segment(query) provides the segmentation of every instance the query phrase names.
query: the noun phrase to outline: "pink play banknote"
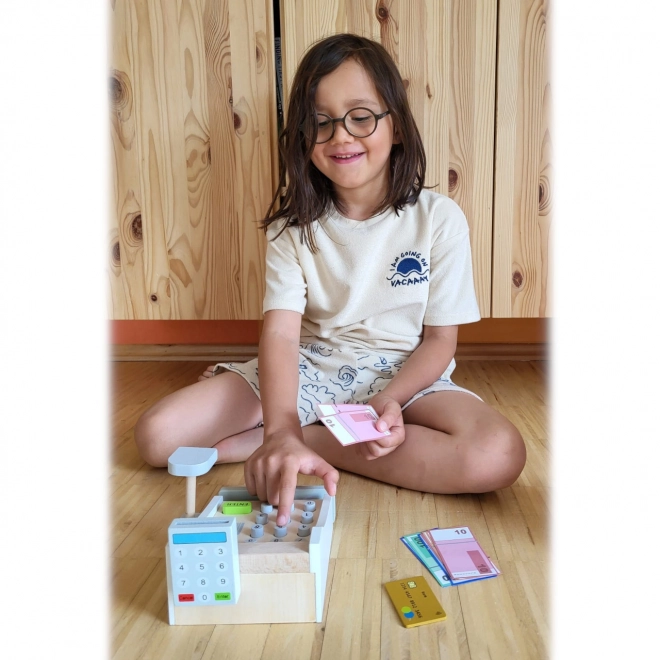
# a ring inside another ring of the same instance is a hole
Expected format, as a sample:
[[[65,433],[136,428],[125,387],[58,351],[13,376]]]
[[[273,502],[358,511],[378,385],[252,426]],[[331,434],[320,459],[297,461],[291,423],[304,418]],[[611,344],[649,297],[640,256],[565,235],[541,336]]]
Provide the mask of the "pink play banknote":
[[[448,573],[452,581],[457,581],[478,578],[493,577],[501,573],[490,560],[467,526],[455,528],[434,529],[423,532],[422,537],[427,546],[432,549]]]
[[[344,446],[366,441],[379,439],[390,435],[389,431],[382,432],[377,430],[375,424],[378,419],[378,415],[370,405],[348,404],[320,404],[316,406],[320,412],[320,420]]]

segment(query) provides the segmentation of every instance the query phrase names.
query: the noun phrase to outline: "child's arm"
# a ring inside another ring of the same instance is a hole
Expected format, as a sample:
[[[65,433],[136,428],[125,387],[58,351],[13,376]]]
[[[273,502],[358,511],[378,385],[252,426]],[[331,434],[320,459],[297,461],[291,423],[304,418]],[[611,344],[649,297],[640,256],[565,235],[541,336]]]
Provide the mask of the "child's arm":
[[[330,495],[334,495],[339,476],[337,471],[317,454],[305,445],[298,416],[297,401],[299,382],[299,349],[301,314],[286,310],[272,310],[265,313],[259,351],[259,382],[264,428],[264,440],[262,446],[253,453],[245,463],[245,478],[248,491],[278,507],[277,524],[286,524],[286,514],[293,503],[298,473],[317,476],[323,479],[325,487]]]
[[[380,416],[376,424],[379,431],[390,430],[391,436],[379,440],[362,443],[356,447],[364,457],[370,460],[388,454],[404,441],[405,437],[401,408],[411,397],[437,380],[444,372],[454,356],[457,342],[458,326],[425,326],[422,342],[386,387],[369,402]]]

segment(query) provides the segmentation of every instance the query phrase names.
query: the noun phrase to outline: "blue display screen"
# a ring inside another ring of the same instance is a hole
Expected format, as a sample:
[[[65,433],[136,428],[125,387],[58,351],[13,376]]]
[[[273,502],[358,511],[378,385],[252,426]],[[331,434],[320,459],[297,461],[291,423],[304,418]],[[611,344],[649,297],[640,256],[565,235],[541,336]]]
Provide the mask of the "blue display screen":
[[[227,543],[227,536],[225,532],[205,532],[203,533],[177,534],[173,534],[172,538],[174,544],[188,544],[211,543]]]

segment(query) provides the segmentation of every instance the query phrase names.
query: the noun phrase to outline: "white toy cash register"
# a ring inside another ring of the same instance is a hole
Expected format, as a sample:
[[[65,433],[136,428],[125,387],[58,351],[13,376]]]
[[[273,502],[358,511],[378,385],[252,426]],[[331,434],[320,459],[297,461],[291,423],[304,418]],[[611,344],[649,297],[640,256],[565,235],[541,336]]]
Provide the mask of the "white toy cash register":
[[[276,523],[277,508],[249,494],[244,487],[223,487],[210,501],[200,514],[195,513],[196,477],[207,473],[217,460],[217,450],[204,448],[179,448],[168,458],[169,473],[187,478],[186,517],[175,518],[169,526],[166,552],[169,621],[171,625],[317,622],[322,620],[336,502],[322,486],[298,486],[296,490],[288,524],[280,527]]]

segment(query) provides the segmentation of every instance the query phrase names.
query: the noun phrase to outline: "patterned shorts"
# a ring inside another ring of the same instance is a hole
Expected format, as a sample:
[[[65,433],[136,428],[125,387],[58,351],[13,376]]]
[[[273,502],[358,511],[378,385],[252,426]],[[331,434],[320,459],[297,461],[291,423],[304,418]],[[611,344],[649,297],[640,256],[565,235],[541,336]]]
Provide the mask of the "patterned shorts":
[[[343,404],[347,403],[364,404],[383,389],[403,365],[406,358],[348,349],[331,348],[318,343],[300,344],[299,359],[299,371],[298,410],[301,426],[315,423],[318,419],[316,405],[320,403]],[[240,374],[248,383],[259,397],[258,357],[245,363],[218,363],[214,369],[214,374],[229,371]],[[419,392],[403,405],[402,410],[426,394],[442,391],[453,391],[464,392],[479,398],[476,394],[454,384],[449,377],[456,366],[453,359],[446,371],[435,383]]]

